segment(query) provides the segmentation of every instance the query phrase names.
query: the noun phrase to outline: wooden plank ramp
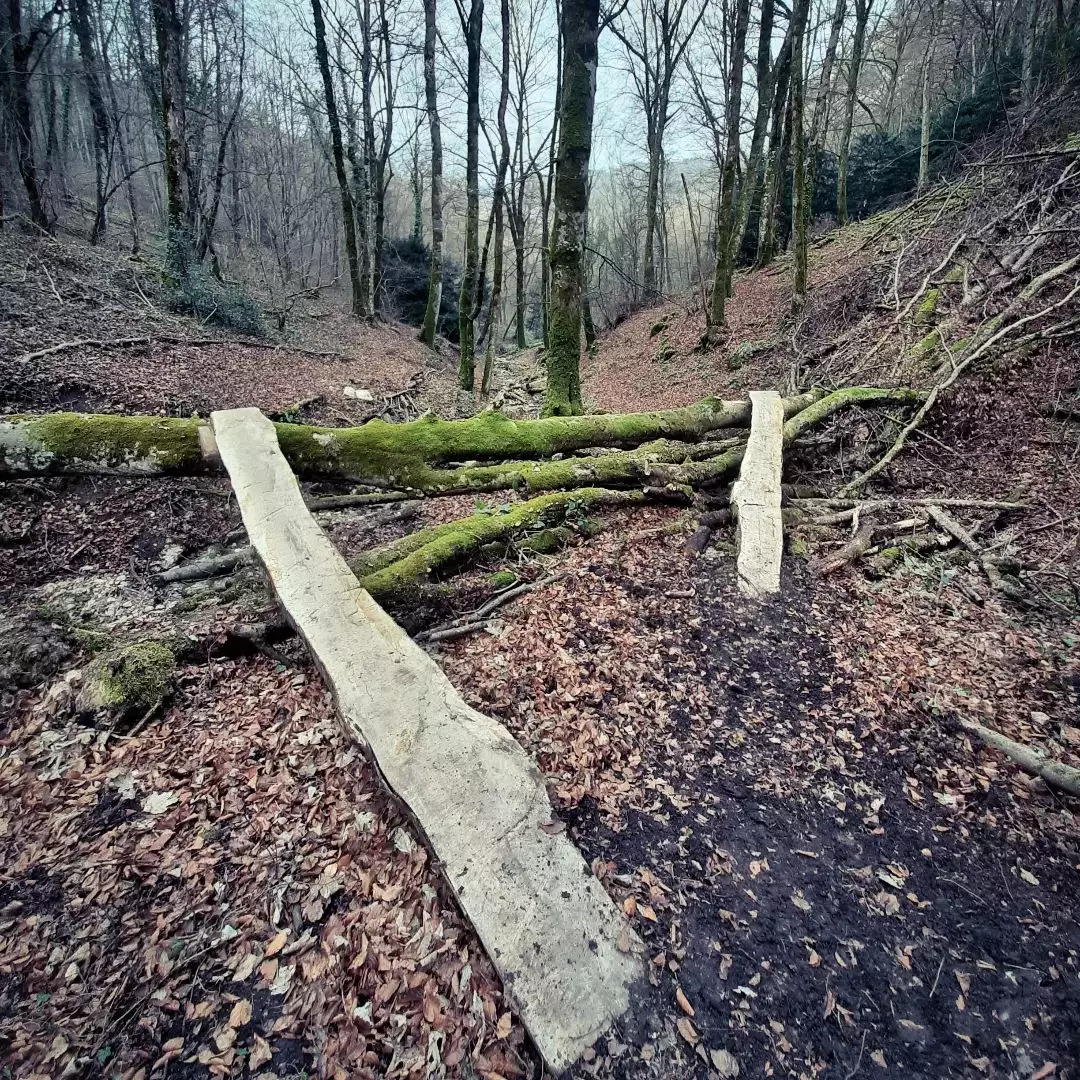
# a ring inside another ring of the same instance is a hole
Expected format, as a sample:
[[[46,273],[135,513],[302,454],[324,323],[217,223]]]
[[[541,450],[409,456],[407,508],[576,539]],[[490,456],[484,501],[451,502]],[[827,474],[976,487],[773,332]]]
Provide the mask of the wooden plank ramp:
[[[780,592],[780,577],[783,542],[781,495],[784,407],[779,393],[774,391],[752,391],[750,395],[752,409],[750,434],[738,479],[732,489],[731,502],[736,518],[736,563],[738,586],[743,594],[754,599],[763,600]]]
[[[559,1073],[569,1066],[629,1007],[631,984],[642,974],[641,945],[576,848],[564,835],[553,834],[553,814],[541,772],[504,727],[468,706],[432,659],[370,598],[306,508],[296,478],[280,450],[273,425],[255,408],[212,413],[211,420],[218,450],[235,490],[245,527],[284,610],[309,647],[331,689],[347,731],[366,748],[392,793],[404,804],[427,839],[462,908],[502,977],[506,993],[549,1068]]]

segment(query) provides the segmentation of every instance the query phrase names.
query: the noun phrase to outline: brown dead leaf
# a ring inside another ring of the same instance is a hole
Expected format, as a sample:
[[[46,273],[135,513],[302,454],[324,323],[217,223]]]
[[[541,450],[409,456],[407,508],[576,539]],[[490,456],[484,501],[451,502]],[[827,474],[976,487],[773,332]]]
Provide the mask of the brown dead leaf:
[[[733,1080],[739,1076],[740,1070],[738,1062],[731,1053],[724,1049],[715,1049],[710,1051],[710,1056],[713,1066],[723,1080]]]
[[[681,1036],[691,1045],[696,1045],[700,1037],[694,1026],[688,1018],[684,1017],[680,1017],[677,1022],[677,1028]]]
[[[1057,1063],[1053,1062],[1047,1062],[1031,1074],[1030,1080],[1042,1080],[1055,1074],[1057,1070]]]
[[[272,1060],[272,1052],[268,1042],[259,1035],[255,1035],[248,1060],[249,1071],[253,1074]]]
[[[695,1011],[685,995],[681,987],[677,987],[675,996],[678,1004],[682,1011],[690,1017],[695,1016]]]
[[[230,1013],[228,1024],[233,1028],[239,1028],[251,1021],[252,1015],[252,1005],[250,1001],[242,999],[235,1003]]]
[[[288,932],[285,930],[281,930],[273,937],[267,946],[265,953],[267,959],[276,955],[284,946],[288,939]]]
[[[505,1011],[499,1019],[496,1028],[496,1038],[500,1040],[505,1040],[509,1035],[511,1030],[512,1022],[511,1014]]]

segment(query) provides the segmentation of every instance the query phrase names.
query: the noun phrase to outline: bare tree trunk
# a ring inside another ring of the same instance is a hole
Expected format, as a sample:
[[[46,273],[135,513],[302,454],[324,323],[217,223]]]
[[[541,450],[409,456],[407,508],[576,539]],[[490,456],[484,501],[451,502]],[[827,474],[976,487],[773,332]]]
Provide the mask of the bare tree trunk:
[[[543,411],[546,416],[581,414],[580,364],[583,280],[583,240],[588,201],[588,186],[598,58],[599,0],[563,0],[559,31],[563,44],[563,64],[558,156],[554,181],[554,233],[551,250],[551,304],[547,366],[547,387]]]
[[[95,182],[96,201],[94,222],[90,234],[90,243],[96,243],[107,231],[107,188],[109,173],[110,149],[110,121],[101,87],[98,59],[95,52],[89,0],[72,0],[71,17],[78,42],[94,130]]]
[[[35,157],[33,133],[33,114],[31,98],[31,79],[32,59],[38,42],[47,32],[47,14],[30,33],[24,32],[21,0],[7,0],[8,24],[7,40],[3,47],[3,63],[7,74],[4,78],[8,110],[14,130],[17,165],[27,195],[32,223],[47,232],[50,227]]]
[[[476,305],[482,284],[479,280],[479,137],[480,115],[479,88],[482,44],[483,0],[471,0],[468,17],[462,27],[467,44],[467,107],[465,255],[459,302],[459,387],[465,391],[472,391],[474,386]]]
[[[187,187],[189,165],[186,126],[186,101],[183,54],[184,26],[175,0],[150,0],[157,46],[160,83],[159,87],[164,153],[164,168],[169,239],[169,257],[174,272],[184,272],[193,252],[191,194]]]
[[[502,38],[500,94],[497,115],[500,149],[493,192],[494,238],[494,251],[491,292],[488,310],[485,353],[481,390],[483,395],[488,395],[494,360],[504,268],[504,245],[505,179],[509,164],[511,151],[506,123],[506,113],[509,95],[511,25],[509,0],[501,0],[500,6]]]
[[[363,151],[358,166],[354,166],[354,173],[358,182],[356,208],[361,280],[366,315],[371,316],[375,310],[373,286],[375,260],[373,239],[372,194],[372,169],[375,157],[374,146],[374,123],[372,105],[373,60],[371,42],[371,0],[357,0],[356,9],[361,35],[361,134]]]
[[[411,150],[411,182],[413,201],[413,217],[411,235],[412,239],[417,242],[423,242],[423,186],[420,159],[419,130],[414,131],[414,138]]]
[[[740,149],[740,128],[744,59],[749,13],[749,0],[736,0],[735,21],[730,51],[730,70],[728,84],[726,127],[726,142],[717,213],[716,266],[711,298],[707,319],[710,328],[724,326],[726,301],[728,294],[734,254],[733,241],[735,236],[734,189]]]
[[[806,183],[808,207],[813,200],[818,162],[822,149],[823,137],[828,125],[832,91],[832,74],[840,35],[846,16],[847,0],[836,0],[830,27],[830,32],[822,67],[811,120],[807,154]]]
[[[792,97],[792,139],[794,148],[792,214],[795,242],[792,303],[793,310],[798,311],[804,303],[807,285],[807,269],[809,214],[807,183],[806,144],[804,127],[805,97],[804,48],[805,28],[809,10],[809,0],[796,0],[794,16],[791,89]]]
[[[865,45],[865,35],[873,0],[855,0],[856,12],[856,23],[848,72],[847,87],[838,162],[837,205],[837,221],[841,226],[848,221],[847,189],[848,167],[855,105],[858,91],[858,83]]]
[[[420,340],[430,347],[434,346],[441,306],[442,288],[443,221],[442,206],[442,150],[441,127],[438,110],[435,58],[437,36],[436,25],[436,0],[424,0],[425,22],[424,61],[424,81],[431,147],[431,253],[427,302]]]
[[[792,32],[791,27],[777,61],[767,164],[758,225],[758,247],[755,264],[759,267],[770,263],[777,253],[778,220],[786,177],[788,148],[790,140],[790,93]]]
[[[565,61],[565,48],[561,30],[557,38],[555,100],[549,146],[549,154],[546,185],[541,181],[538,175],[542,196],[541,229],[541,309],[543,342],[545,350],[550,349],[551,285],[550,211],[553,197],[559,139],[559,127],[561,119]],[[562,25],[561,0],[555,0],[556,16],[561,29]]]
[[[741,248],[745,237],[751,207],[758,188],[758,179],[773,97],[773,73],[771,61],[771,44],[774,15],[774,0],[763,0],[760,17],[760,30],[756,63],[756,83],[757,105],[754,128],[746,171],[740,190],[732,248],[734,260]],[[787,63],[790,56],[790,32],[785,37],[777,63],[778,67]]]
[[[353,200],[345,165],[345,158],[339,117],[335,101],[334,86],[330,68],[321,0],[311,0],[315,33],[317,59],[319,64],[328,116],[333,161],[340,194],[347,260],[352,292],[352,314],[363,317],[368,314],[364,299],[364,294],[359,268]]]

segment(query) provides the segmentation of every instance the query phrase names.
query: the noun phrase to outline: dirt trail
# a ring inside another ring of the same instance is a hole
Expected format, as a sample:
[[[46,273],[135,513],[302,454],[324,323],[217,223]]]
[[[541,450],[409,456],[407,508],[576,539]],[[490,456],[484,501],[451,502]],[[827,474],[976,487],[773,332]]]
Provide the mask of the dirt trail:
[[[701,560],[684,552],[680,536],[655,533],[628,540],[604,536],[561,562],[564,578],[506,616],[496,635],[448,650],[447,669],[481,707],[500,715],[544,765],[578,842],[649,944],[654,995],[579,1074],[618,1077],[724,1075],[724,1050],[738,1062],[743,1076],[994,1076],[1027,1078],[1050,1061],[1067,1077],[1080,1059],[1080,936],[1073,905],[1078,858],[1076,826],[1062,804],[971,747],[948,717],[931,709],[932,689],[897,663],[890,669],[850,659],[860,622],[897,646],[935,613],[904,610],[906,625],[858,587],[822,589],[810,580],[800,560],[787,560],[783,600],[759,607],[738,596],[731,555],[715,551]],[[1034,702],[1064,717],[1078,702],[1063,658],[1047,658],[1035,673],[1022,653],[1039,643],[1022,633],[1016,653],[1002,658],[1003,712]],[[964,621],[968,635],[996,633],[973,610]],[[976,694],[986,665],[969,682],[962,666],[954,676]]]

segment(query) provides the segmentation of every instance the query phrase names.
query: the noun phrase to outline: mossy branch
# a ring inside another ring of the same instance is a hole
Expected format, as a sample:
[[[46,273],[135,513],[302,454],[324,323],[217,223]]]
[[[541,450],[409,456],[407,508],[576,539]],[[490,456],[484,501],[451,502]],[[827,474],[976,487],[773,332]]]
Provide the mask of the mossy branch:
[[[639,491],[613,491],[601,488],[585,488],[574,491],[549,493],[515,505],[504,511],[496,513],[478,512],[468,517],[422,530],[354,560],[351,565],[364,586],[376,599],[383,598],[424,580],[434,571],[456,564],[488,544],[506,540],[538,526],[554,524],[572,511],[582,511],[601,506],[641,503],[646,497]]]
[[[784,424],[784,446],[789,446],[806,430],[818,424],[836,412],[855,405],[870,406],[888,405],[897,406],[920,404],[927,397],[925,393],[904,388],[846,387],[826,395],[792,417]]]

